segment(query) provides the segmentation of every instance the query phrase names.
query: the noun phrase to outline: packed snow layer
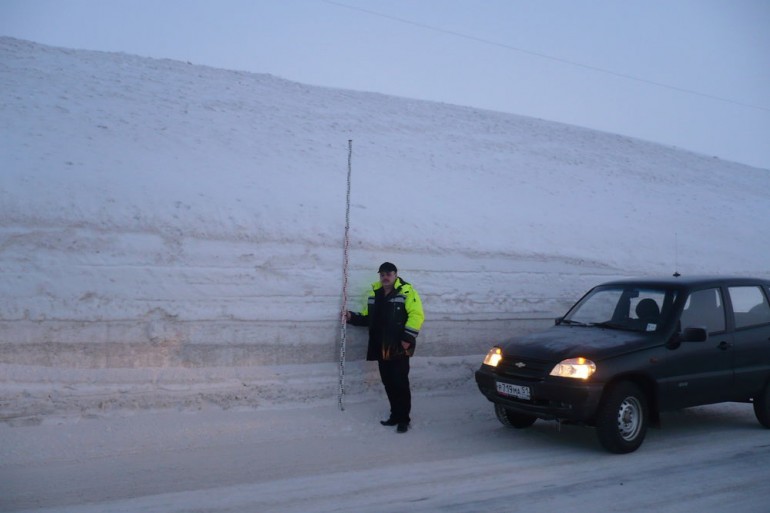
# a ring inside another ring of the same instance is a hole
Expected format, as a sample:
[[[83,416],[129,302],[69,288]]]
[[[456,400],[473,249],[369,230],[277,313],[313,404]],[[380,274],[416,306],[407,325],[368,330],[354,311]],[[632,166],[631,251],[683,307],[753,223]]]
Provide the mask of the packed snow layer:
[[[770,172],[621,136],[514,115],[375,94],[307,86],[274,77],[120,54],[61,49],[0,37],[0,153],[3,157],[0,187],[0,361],[5,391],[0,407],[21,402],[19,394],[36,395],[32,388],[17,389],[18,383],[95,383],[107,390],[123,380],[144,387],[151,372],[184,372],[187,383],[206,384],[207,369],[334,364],[339,356],[347,177],[351,170],[349,309],[357,310],[380,262],[393,261],[421,294],[427,315],[416,354],[435,359],[481,354],[498,339],[544,327],[592,285],[618,276],[686,273],[768,275],[767,256],[770,252]],[[348,360],[364,358],[365,332],[348,329]]]

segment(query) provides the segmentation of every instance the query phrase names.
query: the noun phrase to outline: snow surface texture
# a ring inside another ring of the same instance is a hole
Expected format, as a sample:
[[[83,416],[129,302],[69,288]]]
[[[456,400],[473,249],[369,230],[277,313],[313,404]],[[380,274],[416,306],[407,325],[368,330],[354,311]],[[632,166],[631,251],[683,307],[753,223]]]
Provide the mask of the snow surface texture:
[[[91,418],[48,418],[35,426],[0,426],[0,512],[32,511],[51,513],[479,513],[494,512],[539,513],[599,511],[617,513],[767,513],[770,491],[767,485],[768,431],[760,427],[749,404],[724,404],[663,414],[663,429],[651,429],[641,450],[629,455],[609,455],[600,448],[593,429],[539,421],[527,430],[506,429],[496,420],[490,403],[481,396],[473,383],[448,391],[415,394],[412,428],[404,435],[379,425],[386,400],[355,400],[342,413],[326,403],[306,407],[154,412],[134,411]]]
[[[223,406],[334,396],[338,353],[348,141],[353,140],[349,308],[356,310],[381,261],[393,261],[422,295],[427,317],[418,345],[416,366],[462,364],[447,380],[470,379],[470,369],[494,341],[545,326],[592,285],[610,278],[633,275],[717,273],[768,276],[767,257],[770,252],[770,172],[625,137],[513,115],[382,95],[307,86],[273,77],[119,54],[61,49],[0,37],[0,154],[2,158],[0,195],[0,417],[11,419],[49,412],[119,407],[153,407],[211,402]],[[365,330],[347,330],[351,389],[364,390],[376,381],[364,359]],[[296,395],[317,379],[319,385]]]

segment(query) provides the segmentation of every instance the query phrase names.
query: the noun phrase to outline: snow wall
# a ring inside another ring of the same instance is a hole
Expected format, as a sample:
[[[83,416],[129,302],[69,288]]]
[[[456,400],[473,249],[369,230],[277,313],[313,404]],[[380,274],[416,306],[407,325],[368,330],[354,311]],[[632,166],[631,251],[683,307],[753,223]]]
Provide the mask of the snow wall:
[[[46,394],[68,380],[98,383],[127,371],[125,382],[156,383],[160,370],[183,373],[186,384],[213,380],[274,365],[334,364],[339,356],[343,248],[349,140],[352,146],[349,308],[357,311],[381,261],[392,261],[421,294],[427,318],[417,345],[420,358],[471,357],[472,365],[496,341],[547,326],[592,285],[620,276],[690,273],[769,275],[766,256],[770,254],[770,172],[621,136],[509,114],[367,93],[308,86],[269,76],[119,54],[61,49],[0,37],[0,153],[3,157],[0,189],[0,365],[4,365],[6,390],[26,381],[49,384]],[[365,358],[365,330],[349,328],[347,359],[353,363]]]

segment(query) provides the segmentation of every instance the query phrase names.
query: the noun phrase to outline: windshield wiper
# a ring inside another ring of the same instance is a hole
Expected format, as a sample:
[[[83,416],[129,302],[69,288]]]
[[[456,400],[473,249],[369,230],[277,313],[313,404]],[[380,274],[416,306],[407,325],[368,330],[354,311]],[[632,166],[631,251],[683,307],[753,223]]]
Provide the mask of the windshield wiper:
[[[591,323],[590,326],[612,329],[627,331],[638,331],[640,330],[625,325],[614,323],[607,321],[596,323]]]
[[[579,326],[586,327],[590,325],[583,322],[577,321],[576,321],[569,319],[562,319],[559,324],[565,324]]]

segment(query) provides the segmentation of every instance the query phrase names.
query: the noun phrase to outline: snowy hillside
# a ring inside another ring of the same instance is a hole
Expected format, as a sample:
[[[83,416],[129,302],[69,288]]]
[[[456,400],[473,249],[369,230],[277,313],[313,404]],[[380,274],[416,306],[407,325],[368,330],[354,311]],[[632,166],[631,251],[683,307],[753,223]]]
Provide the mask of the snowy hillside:
[[[141,383],[150,390],[163,380],[190,385],[255,381],[263,366],[313,364],[332,377],[339,335],[348,141],[352,139],[351,309],[355,309],[381,261],[392,260],[422,294],[427,317],[417,350],[421,358],[473,358],[506,333],[543,327],[593,284],[615,276],[687,273],[770,275],[770,172],[629,138],[513,115],[359,92],[311,87],[273,77],[119,54],[61,49],[0,37],[0,153],[2,157],[0,199],[0,361],[5,371],[5,398],[50,393],[42,384],[87,383],[102,391],[104,383]],[[352,362],[363,359],[364,333],[353,330],[347,355]]]

